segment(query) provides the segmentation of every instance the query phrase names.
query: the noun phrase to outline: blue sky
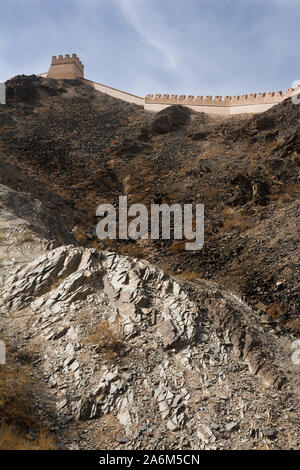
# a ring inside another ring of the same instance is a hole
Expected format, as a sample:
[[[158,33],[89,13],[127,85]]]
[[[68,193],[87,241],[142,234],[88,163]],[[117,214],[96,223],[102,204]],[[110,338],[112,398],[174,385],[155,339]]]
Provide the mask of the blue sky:
[[[148,93],[171,93],[201,95],[230,95],[261,91],[285,90],[291,86],[292,81],[300,79],[299,54],[298,49],[300,25],[300,0],[0,0],[0,80],[4,81],[17,74],[37,74],[47,71],[52,55],[77,53],[84,64],[86,78],[142,96]]]

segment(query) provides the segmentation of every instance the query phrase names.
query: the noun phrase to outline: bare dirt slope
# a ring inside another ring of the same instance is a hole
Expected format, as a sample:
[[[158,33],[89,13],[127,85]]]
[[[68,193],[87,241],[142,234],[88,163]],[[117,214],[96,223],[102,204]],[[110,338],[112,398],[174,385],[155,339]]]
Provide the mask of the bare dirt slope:
[[[190,112],[181,107],[173,107],[154,116],[137,106],[128,104],[97,92],[78,81],[67,80],[58,81],[34,77],[19,76],[7,82],[7,106],[1,106],[0,125],[1,182],[15,189],[29,192],[62,220],[66,230],[73,232],[82,245],[97,248],[106,248],[147,259],[183,278],[201,278],[218,282],[222,287],[234,291],[261,312],[268,311],[274,320],[297,333],[300,327],[297,306],[299,302],[299,270],[297,249],[299,242],[299,108],[289,100],[260,115],[225,119]],[[95,214],[97,205],[102,202],[118,203],[118,195],[128,194],[129,202],[205,203],[205,246],[200,252],[185,252],[183,243],[171,241],[130,241],[101,243],[96,239],[95,228],[97,221]]]
[[[1,334],[8,346],[9,364],[0,368],[0,437],[11,448],[113,448],[204,449],[299,448],[299,343],[295,343],[299,329],[299,108],[289,100],[261,115],[224,119],[196,113],[177,105],[154,115],[140,108],[101,94],[79,81],[45,79],[32,76],[18,76],[7,82],[7,105],[0,105],[0,230]],[[97,204],[105,202],[118,204],[118,196],[126,194],[130,203],[203,203],[205,207],[205,244],[201,251],[185,252],[184,241],[163,240],[123,241],[98,241],[95,233]],[[42,422],[50,434],[43,434]]]
[[[10,345],[8,363],[0,368],[1,412],[0,434],[3,443],[3,422],[11,424],[10,419],[26,436],[26,442],[18,443],[18,447],[77,449],[280,449],[299,448],[299,366],[295,362],[294,337],[288,334],[274,334],[240,298],[208,281],[179,281],[146,261],[73,245],[61,245],[55,248],[55,236],[61,229],[54,220],[50,232],[48,226],[50,215],[45,207],[25,194],[0,186],[0,216],[1,336]],[[18,215],[21,202],[34,209],[35,221],[28,211],[24,217]],[[47,429],[47,438],[36,437],[39,427]],[[15,374],[13,391],[8,387],[10,378],[9,371]],[[9,440],[10,448],[16,448],[16,438],[14,434]],[[25,405],[27,414],[17,408]],[[12,351],[16,361],[12,368]],[[25,366],[30,375],[23,375]],[[15,404],[12,415],[11,400]]]

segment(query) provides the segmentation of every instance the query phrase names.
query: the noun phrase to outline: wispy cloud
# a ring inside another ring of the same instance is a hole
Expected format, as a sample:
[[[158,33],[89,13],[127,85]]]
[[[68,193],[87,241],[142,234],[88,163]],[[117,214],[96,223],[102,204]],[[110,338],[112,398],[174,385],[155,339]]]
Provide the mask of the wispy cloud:
[[[240,93],[268,88],[272,89],[284,82],[283,77],[299,67],[295,62],[295,51],[293,43],[299,35],[296,23],[300,20],[300,2],[296,0],[187,0],[158,1],[131,0],[116,0],[126,19],[135,30],[140,38],[157,51],[157,63],[169,74],[169,92],[175,92],[221,94]],[[168,91],[163,82],[159,91]],[[290,77],[285,82],[285,86],[289,86]],[[284,64],[285,71],[279,68]]]
[[[118,3],[126,19],[146,43],[156,49],[161,54],[158,58],[164,65],[172,70],[177,72],[180,65],[180,62],[178,58],[179,52],[178,47],[176,43],[172,45],[167,42],[161,35],[162,29],[168,29],[168,25],[164,21],[165,15],[157,16],[155,10],[151,10],[151,6],[149,3],[138,0],[119,0]]]
[[[261,90],[289,88],[291,81],[300,78],[298,53],[300,12],[300,0],[1,0],[0,79],[4,80],[18,73],[39,73],[47,70],[51,56],[55,54],[76,52],[84,62],[88,78],[143,96],[148,92],[199,94],[238,94]]]

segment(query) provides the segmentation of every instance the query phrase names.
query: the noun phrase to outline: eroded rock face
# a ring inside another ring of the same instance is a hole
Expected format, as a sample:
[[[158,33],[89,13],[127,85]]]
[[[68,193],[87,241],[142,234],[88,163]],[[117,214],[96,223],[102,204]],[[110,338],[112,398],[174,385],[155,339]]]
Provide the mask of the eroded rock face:
[[[265,182],[257,180],[252,178],[247,175],[241,174],[237,174],[232,180],[232,185],[234,185],[234,189],[230,198],[228,202],[230,205],[235,206],[244,205],[250,202],[256,205],[266,205],[268,200],[268,196],[270,192],[268,186]]]
[[[6,308],[13,311],[30,307],[34,312],[39,313],[45,310],[54,309],[55,314],[72,310],[77,310],[94,295],[94,307],[101,306],[104,301],[108,301],[111,311],[108,320],[114,321],[118,315],[121,319],[125,336],[132,336],[139,331],[147,331],[151,327],[155,327],[153,331],[159,336],[165,348],[191,343],[196,335],[197,306],[189,300],[186,294],[178,283],[148,263],[119,256],[113,253],[100,253],[95,250],[69,246],[63,246],[49,252],[23,268],[17,269],[6,281],[6,286],[2,295],[2,300]]]
[[[263,346],[262,342],[257,335],[256,332],[244,327],[235,312],[228,305],[220,303],[218,307],[212,305],[208,302],[207,306],[210,313],[214,318],[217,327],[221,327],[224,332],[227,331],[227,336],[233,347],[233,353],[247,364],[250,375],[256,375],[261,378],[263,383],[266,387],[281,388],[286,379],[283,372],[274,367]]]
[[[57,219],[63,214],[65,231],[77,226],[75,233],[80,243],[91,244],[95,242],[95,202],[101,194],[108,201],[113,201],[116,193],[127,194],[133,200],[151,203],[157,199],[170,203],[206,203],[206,232],[211,233],[200,256],[192,257],[170,252],[169,241],[139,245],[140,256],[153,260],[160,259],[166,270],[173,269],[173,265],[181,264],[183,270],[196,272],[221,284],[231,270],[233,252],[240,270],[224,287],[239,289],[251,305],[279,303],[283,306],[282,323],[296,333],[299,327],[297,309],[299,294],[296,288],[300,281],[295,252],[298,246],[297,230],[293,230],[298,216],[297,197],[300,139],[299,126],[300,108],[289,99],[262,114],[221,118],[191,111],[189,121],[173,130],[172,106],[155,115],[135,106],[98,92],[84,82],[69,80],[57,81],[44,78],[19,76],[7,82],[7,105],[0,108],[1,144],[1,182],[17,190],[25,191],[51,209]],[[240,171],[249,179],[233,185],[230,180]],[[163,133],[172,127],[162,138],[151,128],[154,120]],[[276,290],[276,282],[282,277],[285,281],[285,288]],[[119,244],[117,240],[110,245],[111,251],[118,251]],[[239,225],[227,223],[234,214]],[[235,209],[223,212],[224,202]],[[32,212],[39,224],[40,216],[34,207]],[[122,247],[122,253],[130,253],[130,245]],[[240,208],[252,213],[239,215]],[[25,112],[26,118],[23,126],[19,125]],[[69,244],[75,241],[59,240],[59,243]],[[53,106],[53,94],[57,105]],[[180,113],[186,111],[179,106]]]
[[[289,369],[289,361],[293,368],[299,367],[286,353],[269,334],[261,330],[251,308],[233,295],[204,280],[190,283],[175,279],[147,262],[110,253],[69,245],[51,249],[52,242],[40,239],[32,230],[31,220],[25,220],[16,214],[19,204],[17,195],[3,189],[0,204],[0,226],[3,236],[0,246],[1,299],[0,304],[4,329],[20,350],[28,347],[38,351],[38,358],[33,368],[34,377],[48,393],[39,404],[42,415],[53,416],[53,426],[62,431],[74,422],[82,429],[89,426],[84,439],[63,440],[65,448],[109,448],[121,444],[129,449],[177,449],[252,448],[258,443],[284,449],[287,434],[290,443],[296,442],[289,429],[296,429],[295,412],[298,402],[295,396],[296,382]],[[106,419],[113,420],[118,431],[109,443],[102,442],[107,437]],[[284,432],[270,433],[274,426]],[[28,207],[36,202],[28,200]],[[39,214],[46,213],[41,206]],[[100,432],[103,440],[97,441]]]
[[[0,224],[2,223],[4,227],[8,227],[11,223],[15,224],[16,220],[19,219],[19,225],[27,225],[29,230],[37,235],[41,238],[48,240],[56,240],[56,247],[57,245],[57,240],[60,239],[65,243],[75,243],[75,239],[72,234],[67,232],[61,220],[56,216],[54,217],[50,210],[45,207],[40,201],[31,197],[30,194],[24,192],[16,191],[4,185],[0,184]]]
[[[128,448],[163,447],[216,448],[231,448],[243,435],[245,440],[252,429],[255,411],[271,404],[265,396],[255,391],[256,406],[245,419],[240,419],[240,409],[244,413],[253,397],[253,379],[258,391],[263,386],[273,391],[281,389],[285,376],[273,362],[259,331],[249,325],[241,313],[243,308],[239,303],[231,303],[211,287],[202,288],[190,287],[175,280],[149,263],[108,252],[99,252],[70,245],[47,251],[31,263],[13,270],[5,281],[1,302],[9,317],[17,315],[22,319],[22,312],[32,313],[25,329],[18,323],[19,337],[38,345],[42,352],[37,372],[39,379],[45,381],[52,391],[58,419],[64,425],[71,421],[99,420],[114,415],[123,431]],[[103,355],[105,348],[98,337],[99,343],[89,342],[89,336],[100,324],[109,330],[108,335],[117,333],[121,345],[113,359]],[[143,432],[149,428],[153,437],[150,441]],[[167,431],[168,437],[163,445],[162,437]]]
[[[76,438],[61,437],[64,448],[110,448],[120,444],[129,449],[219,449],[252,448],[261,445],[283,448],[294,445],[296,441],[298,398],[299,383],[296,379],[298,363],[286,337],[283,344],[259,325],[253,311],[236,296],[201,278],[193,283],[175,279],[147,262],[106,252],[69,245],[51,249],[52,242],[40,239],[32,231],[30,222],[16,216],[13,194],[12,207],[2,198],[0,205],[0,226],[3,236],[0,244],[1,308],[3,329],[19,350],[30,347],[39,352],[31,372],[46,393],[37,403],[42,417],[52,416],[53,426],[63,434],[66,427],[73,426],[85,432]],[[106,420],[115,422],[115,432],[108,443]],[[269,431],[276,428],[277,433]]]

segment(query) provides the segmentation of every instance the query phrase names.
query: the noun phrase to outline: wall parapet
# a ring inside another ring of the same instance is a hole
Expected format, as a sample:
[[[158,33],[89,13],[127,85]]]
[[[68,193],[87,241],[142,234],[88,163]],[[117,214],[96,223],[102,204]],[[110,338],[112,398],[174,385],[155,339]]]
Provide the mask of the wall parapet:
[[[48,78],[67,79],[84,78],[84,66],[83,64],[75,53],[70,56],[69,54],[64,55],[52,56],[51,64],[47,76]]]
[[[144,98],[139,97],[130,93],[125,92],[106,85],[101,84],[87,79],[83,79],[85,83],[91,86],[98,91],[102,93],[104,93],[108,95],[122,100],[123,101],[139,105],[140,106],[144,106],[145,102]]]
[[[263,92],[239,95],[235,96],[225,96],[224,98],[221,96],[203,96],[167,94],[147,94],[145,98],[145,103],[154,104],[163,104],[167,105],[178,104],[189,106],[208,106],[227,107],[252,105],[263,104],[274,104],[279,103],[285,99],[292,96],[296,89],[290,88],[283,94],[283,91],[271,92]],[[300,90],[300,85],[296,88]]]
[[[200,96],[188,95],[166,94],[148,94],[143,98],[134,95],[84,78],[84,65],[74,52],[71,56],[68,54],[64,55],[52,56],[51,64],[48,72],[40,75],[44,77],[58,79],[81,79],[98,91],[130,103],[143,106],[145,110],[156,112],[174,104],[178,104],[189,107],[195,111],[211,114],[229,115],[249,113],[261,113],[280,103],[286,99],[300,93],[300,84],[296,89],[290,88],[284,92],[278,91],[262,92],[231,96]]]
[[[58,57],[54,56],[52,56],[51,65],[57,65],[64,64],[75,63],[82,73],[83,75],[84,73],[84,66],[82,62],[74,52],[71,56],[69,54],[65,54],[65,56],[61,55],[58,55]]]

